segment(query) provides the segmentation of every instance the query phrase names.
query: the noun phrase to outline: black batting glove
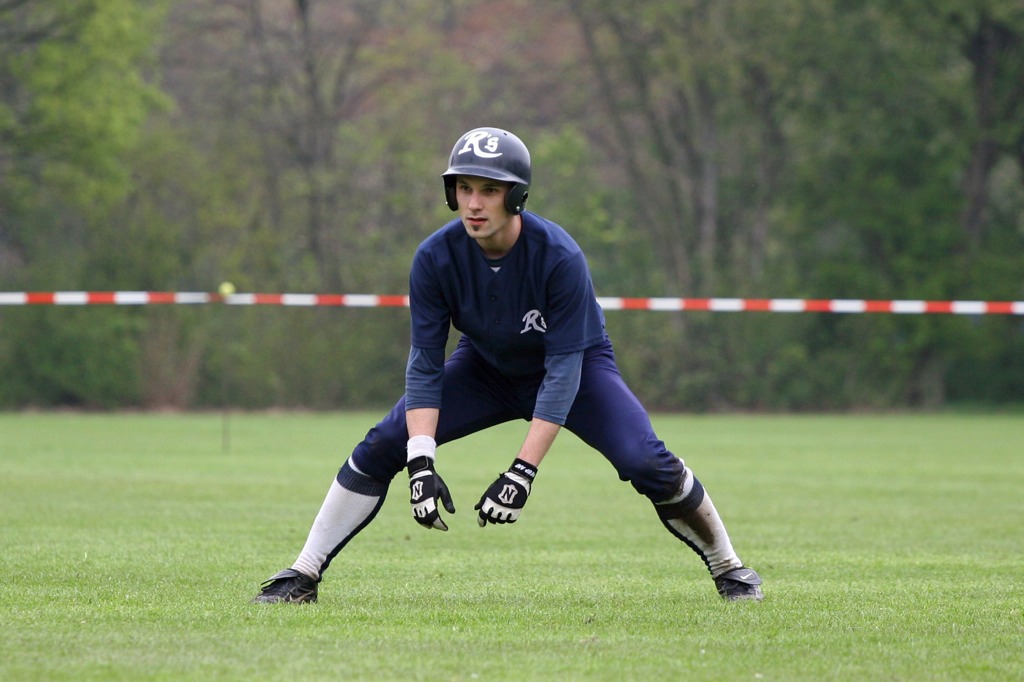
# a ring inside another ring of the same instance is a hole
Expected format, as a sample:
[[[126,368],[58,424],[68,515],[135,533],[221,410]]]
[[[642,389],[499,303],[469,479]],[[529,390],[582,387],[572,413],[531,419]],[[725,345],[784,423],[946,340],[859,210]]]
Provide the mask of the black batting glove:
[[[440,516],[437,505],[438,498],[449,513],[455,513],[455,508],[448,487],[434,469],[433,460],[425,456],[415,458],[408,463],[408,470],[410,478],[410,502],[414,519],[426,529],[432,528],[447,531],[448,527]]]
[[[535,466],[517,458],[509,470],[500,475],[496,481],[488,488],[474,509],[479,510],[478,525],[483,528],[488,523],[500,524],[513,523],[517,520],[527,499],[537,472]]]

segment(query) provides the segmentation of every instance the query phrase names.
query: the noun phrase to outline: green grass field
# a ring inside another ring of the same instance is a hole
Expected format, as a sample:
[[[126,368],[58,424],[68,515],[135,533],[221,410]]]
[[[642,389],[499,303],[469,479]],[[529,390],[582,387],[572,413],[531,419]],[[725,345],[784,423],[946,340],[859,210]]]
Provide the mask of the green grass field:
[[[221,415],[0,414],[0,627],[2,633],[1,680],[1024,680],[1024,415],[765,416],[655,416],[659,435],[692,466],[717,502],[740,555],[766,579],[764,603],[722,603],[698,558],[664,531],[647,502],[617,479],[609,464],[566,433],[545,462],[521,521],[513,526],[477,528],[472,507],[491,480],[512,460],[526,427],[515,423],[441,448],[438,465],[459,507],[446,533],[421,530],[409,516],[405,480],[398,480],[376,521],[333,562],[314,605],[251,605],[260,581],[293,561],[337,467],[378,415],[374,414],[231,415],[226,449]]]

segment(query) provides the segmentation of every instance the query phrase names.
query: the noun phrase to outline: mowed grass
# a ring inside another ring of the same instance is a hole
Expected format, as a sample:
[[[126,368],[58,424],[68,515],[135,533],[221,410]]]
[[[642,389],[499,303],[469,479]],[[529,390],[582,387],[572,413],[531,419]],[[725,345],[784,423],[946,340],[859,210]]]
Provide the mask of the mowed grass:
[[[664,531],[648,503],[616,477],[609,464],[571,435],[563,433],[543,467],[524,515],[515,526],[477,528],[472,507],[491,480],[509,464],[525,432],[525,424],[507,425],[441,448],[438,465],[458,505],[448,533],[421,530],[409,516],[405,477],[397,479],[378,518],[339,555],[323,581],[316,605],[256,605],[249,602],[263,579],[293,562],[337,468],[379,414],[235,414],[225,423],[221,415],[0,414],[0,680],[1024,680],[1024,417],[1017,415],[738,416],[654,416],[659,435],[696,470],[717,503],[740,555],[766,579],[764,603],[722,603],[698,558]]]

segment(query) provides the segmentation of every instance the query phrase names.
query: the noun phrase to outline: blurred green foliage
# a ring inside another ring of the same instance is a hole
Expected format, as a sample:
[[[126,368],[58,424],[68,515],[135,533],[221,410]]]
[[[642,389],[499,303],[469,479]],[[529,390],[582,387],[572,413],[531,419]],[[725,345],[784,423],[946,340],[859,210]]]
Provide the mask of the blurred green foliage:
[[[489,0],[218,3],[208,0],[0,1],[0,290],[214,290],[227,279],[241,291],[405,294],[409,261],[418,242],[450,218],[438,178],[453,140],[471,126],[492,125],[514,129],[531,147],[536,171],[529,207],[564,225],[586,250],[600,296],[653,296],[1023,300],[1024,288],[1024,8],[1015,0],[920,2],[756,0],[498,2]],[[306,407],[315,409],[390,404],[401,392],[409,332],[404,310],[90,306],[84,309],[0,307],[0,406],[113,408]],[[651,408],[698,410],[809,410],[1019,403],[1024,390],[1024,325],[1019,317],[623,312],[607,314],[623,373]]]

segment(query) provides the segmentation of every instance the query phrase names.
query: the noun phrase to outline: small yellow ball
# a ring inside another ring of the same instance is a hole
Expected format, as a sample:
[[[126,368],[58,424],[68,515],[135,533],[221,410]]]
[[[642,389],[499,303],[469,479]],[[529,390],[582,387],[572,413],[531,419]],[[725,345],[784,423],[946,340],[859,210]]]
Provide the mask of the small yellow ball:
[[[226,282],[221,283],[218,290],[220,295],[225,297],[230,296],[234,294],[236,290],[234,285],[230,282],[224,281]]]

